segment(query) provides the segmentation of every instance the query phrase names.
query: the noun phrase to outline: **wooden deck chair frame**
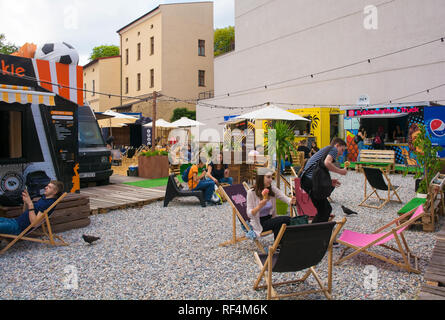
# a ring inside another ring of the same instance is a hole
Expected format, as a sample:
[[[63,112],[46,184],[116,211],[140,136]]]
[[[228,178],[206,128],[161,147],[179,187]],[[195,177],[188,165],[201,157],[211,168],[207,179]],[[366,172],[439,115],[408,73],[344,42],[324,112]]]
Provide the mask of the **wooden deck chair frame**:
[[[7,246],[0,251],[0,255],[4,254],[5,252],[17,242],[21,240],[42,243],[54,246],[66,246],[68,245],[60,236],[53,234],[48,214],[57,204],[63,200],[67,193],[63,193],[49,208],[44,211],[42,216],[24,230],[18,235],[0,234],[0,238],[4,238],[13,239]],[[26,235],[31,233],[40,227],[42,227],[43,236],[47,238],[47,240],[41,239],[36,238],[26,237]],[[57,239],[58,241],[54,240]]]
[[[373,190],[368,196],[367,191],[367,187],[368,181],[365,173],[363,169],[363,174],[365,178],[364,187],[364,199],[359,205],[359,206],[377,209],[381,209],[388,203],[391,201],[402,203],[402,202],[397,192],[400,188],[400,186],[396,189],[392,189],[393,186],[387,174],[383,168],[379,168],[385,180],[388,187],[387,193],[387,197],[382,197],[378,194],[377,189],[371,186]],[[370,199],[378,199],[380,205],[370,205],[366,203]],[[394,194],[398,200],[393,199]],[[372,197],[375,193],[376,197]],[[384,193],[386,191],[380,190]],[[371,169],[377,169],[376,167]]]
[[[245,236],[237,237],[236,229],[237,219],[241,222],[246,229],[250,231],[251,229],[236,207],[233,203],[231,199],[220,185],[219,189],[220,195],[222,195],[232,207],[232,239],[228,241],[218,244],[221,246],[234,245],[238,243],[249,239]],[[265,253],[264,247],[257,238],[254,241],[256,245],[262,253]],[[270,230],[261,233],[261,237],[269,235],[274,231]],[[249,188],[246,182],[243,182],[243,185],[247,192]]]
[[[346,246],[342,251],[339,258],[335,263],[336,266],[347,260],[361,253],[364,253],[388,263],[392,264],[407,271],[419,274],[421,273],[418,267],[418,257],[411,252],[403,233],[397,234],[398,231],[403,228],[408,227],[416,221],[425,215],[425,211],[414,219],[409,220],[403,223],[400,222],[410,217],[418,208],[418,207],[392,221],[389,223],[373,232],[373,234],[380,233],[393,225],[396,226],[377,239],[365,246],[359,247],[352,245],[337,238],[337,242]],[[399,253],[401,255],[403,262],[399,262],[395,260],[368,250],[371,248],[377,243],[393,234],[397,244],[397,248],[385,244],[381,244],[380,247]],[[353,249],[355,251],[344,257],[345,252],[349,249]],[[411,264],[411,260],[414,260],[414,265]]]
[[[346,222],[346,217],[341,222],[337,222],[329,243],[327,251],[328,253],[328,274],[327,287],[322,281],[315,269],[315,266],[310,267],[302,278],[283,282],[273,283],[272,278],[272,262],[273,256],[277,249],[286,230],[287,226],[283,224],[276,239],[275,240],[273,245],[269,249],[267,260],[263,265],[257,252],[254,253],[255,260],[261,270],[253,286],[254,290],[265,288],[267,288],[267,300],[278,299],[287,297],[304,295],[323,292],[327,299],[332,300],[332,281],[333,259],[333,244],[342,228]],[[307,280],[312,273],[320,288],[319,290],[311,290],[300,292],[295,292],[284,294],[278,294],[274,287],[275,287],[297,283],[301,283]],[[264,286],[259,284],[264,277],[266,283]]]

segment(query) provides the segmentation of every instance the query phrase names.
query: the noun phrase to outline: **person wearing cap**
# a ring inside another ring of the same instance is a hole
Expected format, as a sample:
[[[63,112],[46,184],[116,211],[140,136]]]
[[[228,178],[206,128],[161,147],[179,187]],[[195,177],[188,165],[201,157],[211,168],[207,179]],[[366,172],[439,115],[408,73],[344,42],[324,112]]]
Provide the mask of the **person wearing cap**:
[[[280,229],[283,224],[289,225],[290,221],[290,216],[277,216],[276,200],[279,199],[289,205],[296,203],[296,197],[289,198],[280,190],[272,185],[272,177],[273,171],[267,168],[259,168],[257,174],[255,186],[247,192],[247,213],[250,219],[250,223],[255,233],[258,237],[264,231],[272,230],[275,238],[276,238]]]

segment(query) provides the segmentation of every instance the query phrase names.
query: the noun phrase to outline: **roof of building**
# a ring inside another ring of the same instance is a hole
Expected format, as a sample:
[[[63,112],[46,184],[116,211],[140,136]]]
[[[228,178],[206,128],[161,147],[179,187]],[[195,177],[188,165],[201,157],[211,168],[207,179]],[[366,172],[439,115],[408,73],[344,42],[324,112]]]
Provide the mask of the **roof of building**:
[[[122,57],[119,55],[117,56],[103,57],[97,58],[91,61],[82,67],[84,68],[84,69],[94,64],[100,60],[115,58]]]
[[[204,1],[200,2],[199,1],[195,2],[179,3],[177,3],[163,4],[159,5],[147,13],[131,22],[118,30],[115,32],[119,33],[126,28],[130,26],[140,20],[141,20],[157,10],[162,6],[173,5],[197,4],[198,2],[199,4],[206,3],[214,3],[211,1]]]

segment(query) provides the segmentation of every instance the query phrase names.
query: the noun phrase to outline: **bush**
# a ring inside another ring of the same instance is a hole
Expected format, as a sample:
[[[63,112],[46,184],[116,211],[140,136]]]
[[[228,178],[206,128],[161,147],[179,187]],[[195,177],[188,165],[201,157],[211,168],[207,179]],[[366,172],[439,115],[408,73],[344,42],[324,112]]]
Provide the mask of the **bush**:
[[[168,152],[166,151],[147,151],[145,152],[141,152],[140,156],[144,156],[148,157],[155,156],[168,156]]]

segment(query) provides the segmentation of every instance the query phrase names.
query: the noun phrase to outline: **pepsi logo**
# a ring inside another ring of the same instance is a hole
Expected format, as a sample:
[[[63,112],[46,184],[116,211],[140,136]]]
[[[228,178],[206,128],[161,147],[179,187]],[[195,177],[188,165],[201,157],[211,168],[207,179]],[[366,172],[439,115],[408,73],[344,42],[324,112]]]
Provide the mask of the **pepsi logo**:
[[[433,135],[440,137],[445,136],[445,123],[440,119],[435,119],[430,122],[430,129]]]

